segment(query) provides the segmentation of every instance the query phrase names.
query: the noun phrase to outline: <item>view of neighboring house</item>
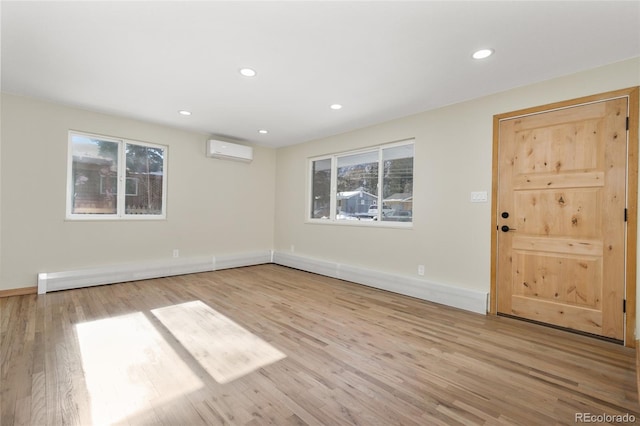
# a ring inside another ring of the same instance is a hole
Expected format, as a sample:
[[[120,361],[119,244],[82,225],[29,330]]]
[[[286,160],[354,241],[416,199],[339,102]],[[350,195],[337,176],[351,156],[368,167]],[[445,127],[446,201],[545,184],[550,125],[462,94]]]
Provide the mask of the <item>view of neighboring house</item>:
[[[345,191],[337,193],[337,204],[338,202],[337,210],[342,214],[352,215],[367,214],[370,206],[376,203],[377,196],[366,192],[362,187],[354,191]]]
[[[391,213],[385,216],[385,220],[410,221],[412,216],[413,202],[413,193],[395,193],[384,199],[384,204],[393,210]]]

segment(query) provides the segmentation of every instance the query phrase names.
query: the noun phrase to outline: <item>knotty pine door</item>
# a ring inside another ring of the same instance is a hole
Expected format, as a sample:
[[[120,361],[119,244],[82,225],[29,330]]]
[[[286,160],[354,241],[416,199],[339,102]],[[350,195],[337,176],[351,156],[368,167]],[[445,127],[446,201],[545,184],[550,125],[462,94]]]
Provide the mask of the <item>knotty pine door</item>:
[[[628,96],[573,105],[497,120],[498,138],[495,234],[496,248],[495,268],[497,312],[618,340],[624,341],[625,260],[626,256],[627,157]]]

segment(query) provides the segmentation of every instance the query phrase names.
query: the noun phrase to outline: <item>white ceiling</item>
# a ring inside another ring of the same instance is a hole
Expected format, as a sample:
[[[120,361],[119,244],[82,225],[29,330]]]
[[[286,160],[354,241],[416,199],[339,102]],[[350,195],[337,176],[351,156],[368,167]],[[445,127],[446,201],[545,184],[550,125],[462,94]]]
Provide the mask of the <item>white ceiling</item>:
[[[1,73],[3,91],[202,132],[217,137],[275,147],[299,143],[598,66],[640,56],[640,1],[500,1],[407,1],[206,1],[140,2],[118,1],[33,2],[4,0],[0,3],[2,56]],[[482,46],[495,49],[495,55],[483,61],[472,60],[471,53]],[[255,78],[242,77],[237,70],[248,66],[259,72]],[[345,106],[337,112],[328,107],[335,102]],[[193,112],[188,118],[177,113],[182,108]],[[268,129],[267,135],[258,134],[258,129]]]

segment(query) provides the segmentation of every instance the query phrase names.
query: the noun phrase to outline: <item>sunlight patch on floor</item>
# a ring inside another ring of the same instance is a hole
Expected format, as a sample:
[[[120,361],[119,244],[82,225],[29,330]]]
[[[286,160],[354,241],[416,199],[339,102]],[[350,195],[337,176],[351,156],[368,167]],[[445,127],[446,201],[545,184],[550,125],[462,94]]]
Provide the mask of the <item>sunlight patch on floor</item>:
[[[151,311],[176,338],[183,346],[218,383],[226,383],[286,357],[286,355],[231,320],[200,301],[193,301],[176,305],[155,309]]]
[[[175,398],[200,388],[204,385],[199,379],[174,351],[143,313],[135,313],[112,318],[77,324],[76,329],[81,352],[86,384],[91,400],[92,425],[111,424],[139,412],[150,410]]]

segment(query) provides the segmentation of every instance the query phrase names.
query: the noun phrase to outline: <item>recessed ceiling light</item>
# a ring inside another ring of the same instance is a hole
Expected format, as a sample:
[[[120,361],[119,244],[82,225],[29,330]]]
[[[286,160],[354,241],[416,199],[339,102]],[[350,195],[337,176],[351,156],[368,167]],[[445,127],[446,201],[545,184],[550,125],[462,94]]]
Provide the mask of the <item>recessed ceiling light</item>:
[[[490,56],[494,53],[494,49],[481,49],[473,53],[472,57],[475,59],[482,59],[486,58]]]
[[[267,134],[268,132],[269,131],[265,129],[262,129],[258,130],[258,133],[263,134]]]
[[[250,68],[243,68],[239,70],[240,74],[246,77],[253,77],[257,75],[256,71]]]
[[[178,113],[184,116],[190,116],[192,113],[189,111],[183,110],[179,110]]]
[[[342,108],[342,105],[340,104],[333,104],[329,107],[334,110],[338,110]]]

